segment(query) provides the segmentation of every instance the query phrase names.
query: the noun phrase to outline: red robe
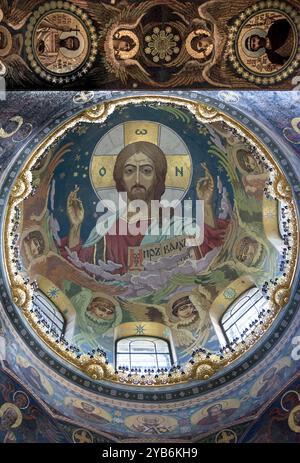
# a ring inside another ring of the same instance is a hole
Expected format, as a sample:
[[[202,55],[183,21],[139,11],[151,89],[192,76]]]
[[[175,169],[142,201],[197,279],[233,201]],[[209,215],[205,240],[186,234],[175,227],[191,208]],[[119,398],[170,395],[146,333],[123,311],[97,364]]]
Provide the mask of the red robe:
[[[119,234],[110,235],[108,232],[105,236],[105,262],[109,260],[122,265],[122,267],[113,273],[125,274],[128,270],[128,247],[139,247],[143,240],[145,234],[132,235],[128,233],[127,235],[117,235]],[[213,249],[222,245],[225,236],[225,232],[229,222],[228,220],[216,219],[217,229],[204,223],[204,240],[200,247],[195,248],[195,253],[198,260]],[[86,248],[83,247],[83,243],[81,240],[78,245],[72,248],[71,251],[76,251],[79,258],[82,262],[94,262],[95,249],[96,245]],[[61,255],[65,258],[67,258],[68,254],[64,247],[68,245],[68,237],[66,237],[61,239],[61,245],[60,249]],[[118,221],[117,223],[117,231],[118,229]]]

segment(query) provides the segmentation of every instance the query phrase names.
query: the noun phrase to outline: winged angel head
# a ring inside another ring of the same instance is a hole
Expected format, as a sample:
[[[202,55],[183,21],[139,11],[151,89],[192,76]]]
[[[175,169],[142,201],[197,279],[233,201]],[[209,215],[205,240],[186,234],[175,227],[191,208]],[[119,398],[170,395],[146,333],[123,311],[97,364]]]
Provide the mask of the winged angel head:
[[[32,9],[43,3],[43,0],[16,0],[10,1],[4,0],[0,0],[0,75],[18,84],[22,83],[25,84],[27,83],[32,84],[37,83],[37,79],[31,70],[21,56],[22,50],[23,50],[24,40],[21,30],[32,13]]]

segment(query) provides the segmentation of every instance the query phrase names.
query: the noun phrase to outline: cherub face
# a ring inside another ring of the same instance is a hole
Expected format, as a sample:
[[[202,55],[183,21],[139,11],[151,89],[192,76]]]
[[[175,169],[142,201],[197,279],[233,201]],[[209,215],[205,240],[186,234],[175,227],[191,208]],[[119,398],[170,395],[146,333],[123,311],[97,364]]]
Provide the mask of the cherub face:
[[[177,314],[178,318],[183,319],[187,319],[191,317],[195,312],[195,308],[193,304],[191,303],[183,305],[179,308]]]
[[[91,301],[87,310],[91,313],[96,317],[100,319],[107,320],[111,320],[114,318],[115,312],[115,306],[109,301],[105,299],[101,298],[96,298]]]

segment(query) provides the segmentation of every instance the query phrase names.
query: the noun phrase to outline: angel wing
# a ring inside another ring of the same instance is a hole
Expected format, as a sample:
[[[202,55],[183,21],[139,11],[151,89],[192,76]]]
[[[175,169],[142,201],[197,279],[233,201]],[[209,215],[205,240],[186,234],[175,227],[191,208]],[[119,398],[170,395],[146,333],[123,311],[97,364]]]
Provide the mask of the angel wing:
[[[103,58],[108,72],[116,77],[125,85],[130,78],[138,82],[152,86],[156,85],[147,71],[139,62],[140,57],[140,53],[138,50],[136,57],[129,59],[116,59],[113,43],[113,39],[116,33],[119,29],[132,30],[139,27],[141,20],[148,10],[150,6],[154,6],[152,1],[147,1],[142,3],[128,6],[123,8],[120,12],[107,27],[103,29],[102,36],[100,43],[100,48],[103,52]]]
[[[96,22],[104,26],[110,23],[115,16],[120,13],[120,9],[116,6],[105,4],[101,2],[90,0],[76,0],[76,5],[86,11],[91,18]]]
[[[4,68],[5,77],[7,80],[9,86],[10,81],[11,82],[21,85],[25,86],[29,85],[33,85],[37,86],[39,82],[32,71],[22,58],[18,54],[13,53],[3,58],[1,58],[0,62]]]
[[[72,304],[75,309],[76,313],[82,312],[83,313],[85,312],[92,298],[92,293],[89,289],[85,288],[83,288],[80,292],[71,297],[71,300],[70,298]]]
[[[201,19],[201,15],[199,15],[199,8],[197,4],[195,3],[187,2],[189,3],[177,1],[176,2],[172,1],[169,0],[169,2],[173,8],[173,14],[178,17],[180,17],[183,22],[189,27],[198,24],[202,22]]]
[[[118,69],[117,74],[122,83],[125,84],[127,83],[130,77],[136,81],[141,82],[144,84],[147,84],[151,86],[157,86],[156,82],[151,79],[149,74],[137,60],[133,59],[127,59],[120,63]]]
[[[4,22],[8,24],[12,29],[17,30],[21,29],[24,25],[28,17],[32,14],[32,10],[37,7],[45,1],[43,0],[15,0],[11,1],[5,0],[0,0],[0,8],[3,12]]]
[[[34,279],[38,278],[39,275],[44,276],[55,284],[58,288],[63,289],[63,281],[67,280],[79,286],[90,289],[91,291],[102,292],[109,295],[114,295],[121,294],[122,290],[117,287],[99,282],[83,271],[76,268],[61,256],[50,251],[42,260],[40,259],[33,263],[28,270],[30,277]]]
[[[134,315],[135,319],[139,321],[143,321],[148,320],[154,322],[163,323],[167,323],[168,320],[163,306],[149,304],[141,303],[134,301],[127,300],[119,298],[119,302],[121,307],[129,312]]]
[[[5,382],[7,383],[0,384],[0,391],[3,397],[5,403],[6,402],[10,402],[10,395],[14,390],[14,388],[12,382]]]
[[[47,165],[47,169],[41,168],[42,174],[40,178],[40,182],[38,187],[33,196],[29,196],[24,202],[23,211],[23,228],[25,229],[29,227],[34,223],[35,224],[41,222],[43,219],[47,210],[47,207],[50,183],[54,172],[59,163],[62,162],[62,156],[71,151],[71,147],[73,146],[73,143],[67,143],[54,155],[52,160]]]
[[[172,330],[173,341],[174,341],[175,346],[182,347],[190,346],[195,340],[194,336],[188,329],[184,328],[177,328]]]
[[[204,67],[202,63],[201,65],[197,60],[191,59],[185,63],[184,67],[169,80],[166,82],[165,87],[174,87],[187,86],[187,87],[191,86],[195,83],[199,83],[204,81],[203,72]]]

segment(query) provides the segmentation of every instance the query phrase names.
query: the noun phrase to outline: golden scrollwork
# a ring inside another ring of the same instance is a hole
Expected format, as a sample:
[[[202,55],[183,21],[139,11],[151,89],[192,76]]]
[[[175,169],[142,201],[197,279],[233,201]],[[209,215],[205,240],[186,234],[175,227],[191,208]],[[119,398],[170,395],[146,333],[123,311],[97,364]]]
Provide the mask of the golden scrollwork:
[[[105,375],[103,367],[97,364],[93,363],[93,364],[87,366],[85,370],[86,374],[88,374],[91,378],[95,380],[99,380],[103,379]]]
[[[26,284],[17,284],[13,286],[12,291],[12,298],[15,304],[22,309],[26,309],[31,298],[31,295],[28,289],[25,285]]]
[[[256,136],[240,123],[221,111],[205,104],[182,98],[158,95],[146,95],[144,96],[125,97],[96,105],[69,119],[54,130],[47,137],[31,154],[30,158],[26,161],[11,190],[7,207],[5,212],[4,235],[4,260],[11,290],[11,296],[14,304],[22,310],[24,315],[35,332],[55,353],[94,380],[104,380],[136,386],[165,386],[170,384],[183,383],[192,380],[206,380],[241,356],[259,340],[271,324],[278,312],[287,302],[289,297],[294,274],[296,269],[296,261],[298,253],[298,229],[297,216],[293,200],[292,192],[283,172],[266,147]],[[253,335],[243,343],[232,349],[227,349],[222,356],[201,354],[197,353],[189,363],[184,367],[184,371],[175,371],[170,374],[162,374],[153,376],[133,373],[129,375],[125,372],[116,372],[113,365],[107,363],[105,355],[99,354],[78,356],[72,350],[68,349],[63,341],[57,341],[40,323],[38,319],[31,309],[32,287],[20,276],[12,255],[12,227],[14,222],[16,206],[32,192],[31,177],[31,169],[48,148],[68,130],[83,122],[92,123],[102,123],[118,107],[136,103],[163,104],[176,105],[188,110],[201,122],[207,123],[221,120],[249,141],[266,160],[272,166],[274,182],[273,190],[287,206],[290,217],[291,238],[294,246],[292,250],[289,269],[271,294],[271,303],[273,311],[263,324],[254,329]]]
[[[104,117],[106,118],[108,116],[107,112],[108,106],[104,103],[96,105],[86,110],[85,113],[86,118],[92,121],[99,118]]]
[[[292,199],[292,189],[288,182],[287,181],[283,176],[277,176],[273,184],[274,191],[277,198],[280,199],[288,200]]]
[[[285,306],[288,303],[290,295],[290,287],[287,285],[280,285],[275,288],[275,289],[272,295],[272,300],[277,310],[279,310]]]
[[[21,201],[25,198],[27,197],[31,190],[31,176],[27,172],[23,172],[17,179],[11,190],[11,193],[10,200],[14,202],[14,204]]]
[[[218,111],[217,109],[210,106],[205,105],[201,103],[197,105],[197,113],[198,113],[200,117],[207,121],[215,121],[222,117],[221,116]]]
[[[206,363],[198,366],[197,367],[195,373],[195,378],[199,380],[204,380],[208,379],[215,373],[216,369],[217,368],[213,365],[210,365]]]

